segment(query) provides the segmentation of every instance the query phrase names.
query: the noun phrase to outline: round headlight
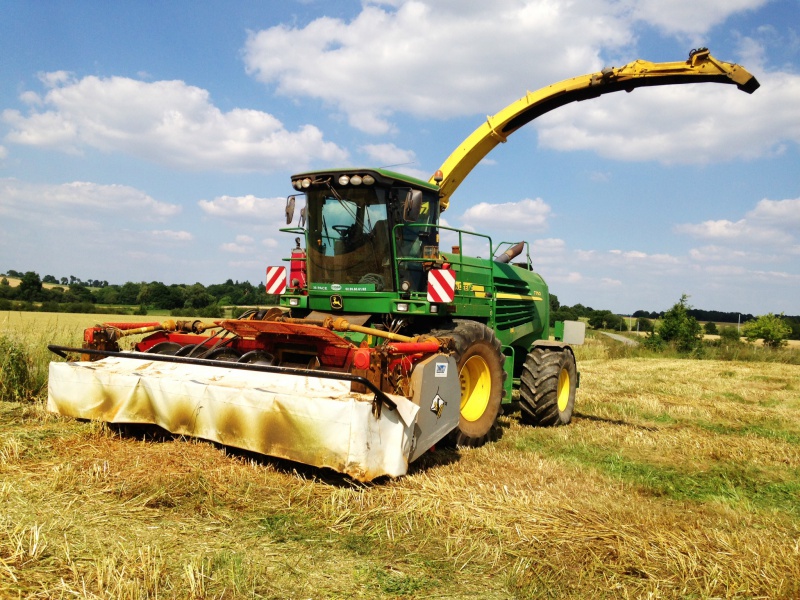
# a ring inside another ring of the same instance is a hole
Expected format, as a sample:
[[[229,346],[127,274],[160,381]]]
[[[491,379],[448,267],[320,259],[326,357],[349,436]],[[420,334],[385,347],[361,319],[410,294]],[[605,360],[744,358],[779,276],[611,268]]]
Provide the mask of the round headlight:
[[[293,187],[298,190],[299,190],[302,188],[301,181],[299,180],[294,180],[292,183]]]
[[[338,183],[343,186],[347,185],[349,183],[350,179],[347,175],[341,175],[338,180]]]
[[[367,175],[363,176],[362,180],[365,185],[371,185],[375,183],[375,179],[370,175]]]
[[[306,178],[301,181],[302,188],[309,188],[311,185],[311,180],[310,178]]]
[[[351,184],[355,185],[359,185],[363,182],[361,176],[355,175],[353,176],[352,176],[350,180]]]

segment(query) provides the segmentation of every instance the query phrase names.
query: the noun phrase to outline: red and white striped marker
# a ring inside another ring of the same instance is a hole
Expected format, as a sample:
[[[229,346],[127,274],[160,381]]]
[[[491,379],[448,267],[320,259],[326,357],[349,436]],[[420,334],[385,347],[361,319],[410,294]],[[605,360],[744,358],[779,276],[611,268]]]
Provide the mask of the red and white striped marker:
[[[266,294],[283,294],[287,288],[287,271],[286,267],[281,266],[279,267],[267,267],[266,272]]]
[[[431,269],[428,273],[427,301],[437,303],[448,303],[454,301],[456,274],[452,269]]]

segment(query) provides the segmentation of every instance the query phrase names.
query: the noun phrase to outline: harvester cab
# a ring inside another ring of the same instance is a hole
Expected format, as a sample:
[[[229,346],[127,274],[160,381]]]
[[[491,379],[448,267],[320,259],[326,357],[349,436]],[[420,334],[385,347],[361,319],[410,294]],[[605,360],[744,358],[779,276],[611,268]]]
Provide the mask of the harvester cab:
[[[398,301],[424,292],[426,288],[425,269],[434,264],[442,264],[439,254],[438,224],[439,208],[438,187],[403,175],[380,169],[352,169],[302,174],[293,177],[293,187],[305,191],[307,228],[292,228],[283,230],[305,235],[307,247],[306,266],[308,284],[301,294],[282,298],[282,305],[293,308],[293,314],[302,315],[303,309],[368,314],[374,316],[404,312],[405,302],[398,311]]]
[[[455,189],[486,154],[531,120],[562,105],[636,87],[705,82],[733,84],[749,94],[759,87],[756,79],[741,66],[716,60],[707,49],[697,49],[684,62],[654,63],[638,60],[624,66],[569,79],[528,94],[491,117],[461,143],[428,182],[380,168],[329,170],[296,174],[291,181],[296,192],[286,203],[287,226],[293,224],[297,201],[304,202],[297,225],[282,229],[296,236],[288,265],[267,268],[267,292],[280,295],[279,306],[249,311],[234,320],[102,324],[85,330],[82,348],[49,347],[70,362],[51,362],[47,409],[63,415],[120,424],[141,424],[345,473],[360,481],[405,474],[410,463],[442,441],[460,446],[479,446],[496,437],[501,405],[517,398],[522,422],[535,425],[563,425],[571,421],[579,379],[574,353],[570,345],[550,339],[549,292],[544,280],[533,270],[526,241],[495,242],[488,235],[444,227],[439,220]],[[465,246],[489,246],[491,259],[468,256]],[[444,232],[454,240],[448,251],[439,247]],[[124,352],[125,340],[147,333]]]

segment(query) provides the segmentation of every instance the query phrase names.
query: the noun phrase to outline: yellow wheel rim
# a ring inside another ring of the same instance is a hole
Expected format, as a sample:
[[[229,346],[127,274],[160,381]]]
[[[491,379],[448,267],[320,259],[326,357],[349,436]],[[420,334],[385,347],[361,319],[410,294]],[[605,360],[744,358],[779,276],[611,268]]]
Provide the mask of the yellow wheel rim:
[[[557,392],[557,402],[559,411],[561,412],[565,411],[568,405],[570,396],[570,376],[568,370],[565,368],[560,371]]]
[[[489,402],[491,390],[491,373],[488,365],[482,357],[477,355],[468,359],[462,367],[459,374],[461,385],[461,416],[468,421],[476,421],[484,414]]]

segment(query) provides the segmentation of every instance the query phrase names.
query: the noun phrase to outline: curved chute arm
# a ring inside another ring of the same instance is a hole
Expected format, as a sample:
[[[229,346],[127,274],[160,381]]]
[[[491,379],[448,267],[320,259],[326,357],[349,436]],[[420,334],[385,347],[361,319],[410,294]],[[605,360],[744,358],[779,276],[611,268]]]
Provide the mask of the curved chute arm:
[[[477,164],[497,145],[506,141],[509,136],[521,127],[545,113],[572,102],[595,98],[601,95],[622,90],[631,91],[638,87],[710,82],[734,84],[740,89],[748,93],[754,92],[760,85],[754,76],[739,65],[718,60],[711,56],[707,48],[691,51],[688,61],[656,63],[642,60],[637,60],[619,68],[607,68],[599,72],[568,79],[532,92],[490,117],[467,138],[459,146],[447,159],[429,182],[440,184],[441,210],[447,209],[450,196]]]

